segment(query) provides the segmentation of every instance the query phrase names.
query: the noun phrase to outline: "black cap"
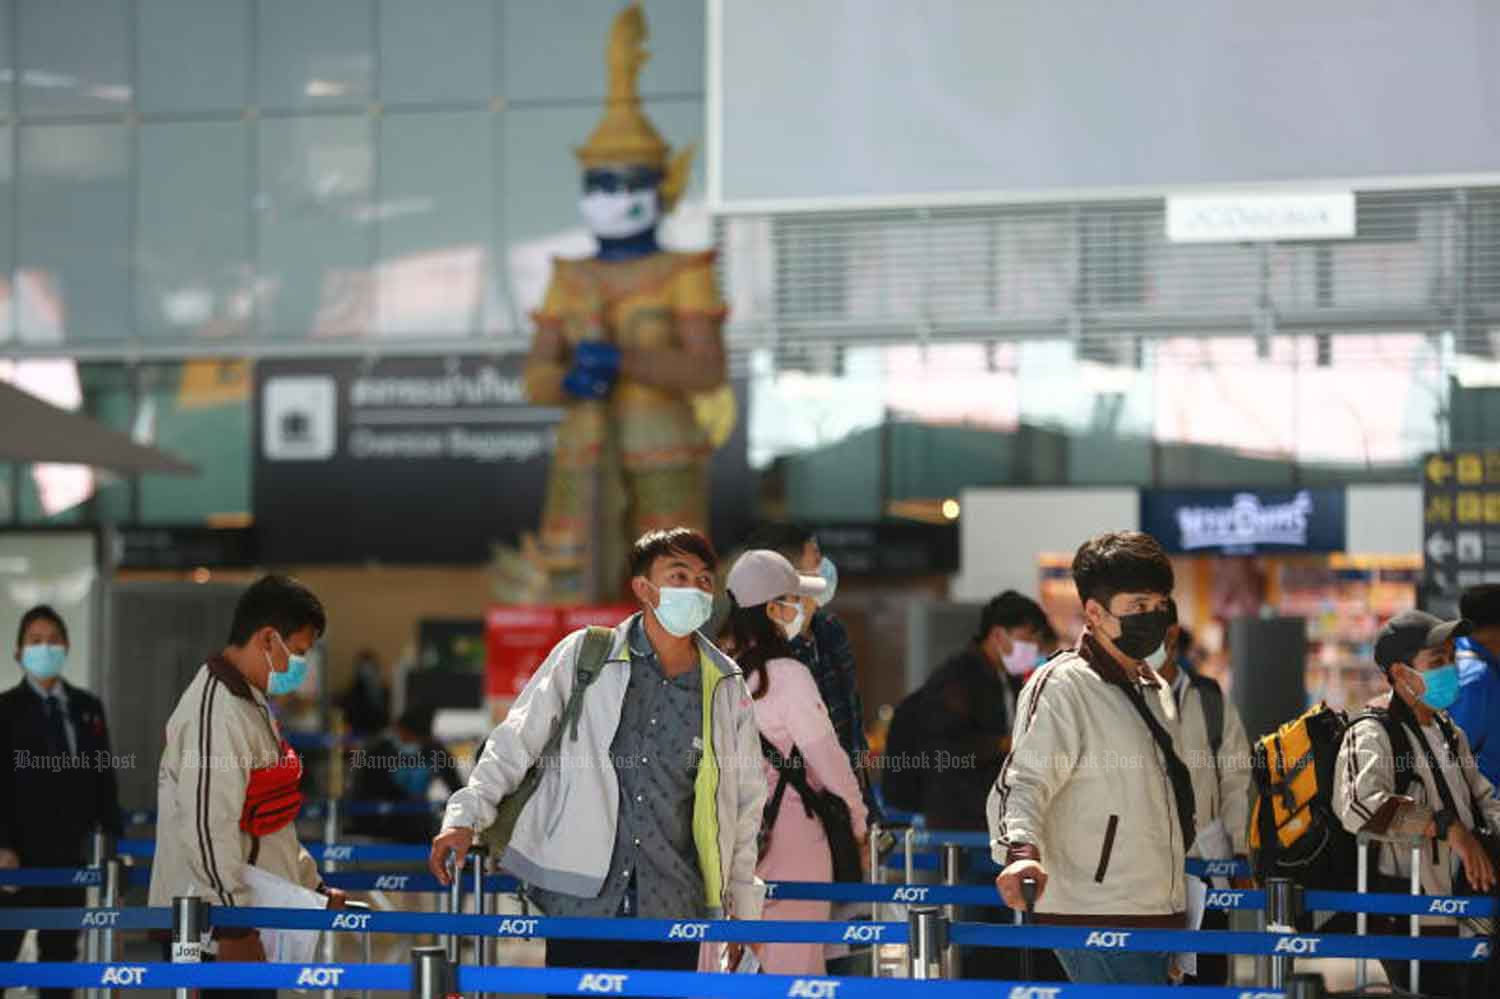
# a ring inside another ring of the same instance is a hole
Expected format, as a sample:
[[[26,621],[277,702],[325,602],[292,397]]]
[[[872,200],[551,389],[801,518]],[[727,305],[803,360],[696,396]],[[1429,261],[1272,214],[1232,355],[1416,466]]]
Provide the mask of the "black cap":
[[[1500,584],[1491,583],[1471,587],[1463,591],[1459,605],[1461,615],[1474,623],[1476,627],[1492,626],[1500,624]]]
[[[1433,615],[1419,610],[1410,610],[1394,616],[1382,627],[1376,638],[1374,649],[1375,660],[1382,670],[1389,670],[1394,663],[1410,663],[1421,650],[1440,646],[1452,639],[1469,635],[1473,625],[1467,620],[1444,621]]]

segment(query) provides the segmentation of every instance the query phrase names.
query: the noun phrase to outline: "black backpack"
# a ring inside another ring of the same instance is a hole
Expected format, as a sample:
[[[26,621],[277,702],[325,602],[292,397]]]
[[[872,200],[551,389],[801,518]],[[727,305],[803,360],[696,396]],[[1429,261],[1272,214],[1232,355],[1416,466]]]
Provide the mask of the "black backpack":
[[[849,807],[842,797],[830,790],[815,790],[810,785],[800,748],[794,744],[789,757],[785,757],[762,734],[761,739],[763,756],[777,771],[779,776],[773,793],[764,807],[758,843],[758,856],[763,859],[769,847],[774,828],[782,806],[785,792],[789,786],[797,791],[808,818],[817,818],[823,828],[831,856],[833,881],[838,882],[859,882],[863,880],[863,871]]]
[[[896,707],[887,734],[880,771],[880,786],[883,799],[887,807],[909,812],[921,812],[923,804],[922,768],[917,764],[926,746],[923,719],[923,700],[927,691],[925,685],[905,697]]]

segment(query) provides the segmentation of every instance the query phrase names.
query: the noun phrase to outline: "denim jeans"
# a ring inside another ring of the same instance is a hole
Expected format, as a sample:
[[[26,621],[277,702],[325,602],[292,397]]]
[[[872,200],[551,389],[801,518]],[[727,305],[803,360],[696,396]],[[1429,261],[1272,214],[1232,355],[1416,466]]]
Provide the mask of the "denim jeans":
[[[1118,984],[1167,985],[1170,955],[1162,953],[1134,952],[1110,952],[1086,950],[1068,950],[1058,949],[1056,954],[1073,984]]]

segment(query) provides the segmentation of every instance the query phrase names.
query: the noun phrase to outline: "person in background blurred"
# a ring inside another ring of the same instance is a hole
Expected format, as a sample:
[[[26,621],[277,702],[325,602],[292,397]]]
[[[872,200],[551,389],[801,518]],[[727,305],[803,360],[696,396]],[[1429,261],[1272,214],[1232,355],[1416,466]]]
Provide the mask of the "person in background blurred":
[[[1011,589],[993,598],[982,611],[978,630],[969,645],[940,664],[924,686],[922,727],[929,764],[922,809],[929,828],[943,830],[986,831],[986,800],[1009,750],[1016,705],[1024,678],[1036,668],[1045,614],[1035,601]]]
[[[1054,655],[1062,648],[1061,639],[1050,619],[1044,615],[1038,645],[1038,666]]]
[[[1459,696],[1448,712],[1451,717],[1463,730],[1477,759],[1480,770],[1492,784],[1500,783],[1500,584],[1486,584],[1466,589],[1460,599],[1460,616],[1472,623],[1473,633],[1456,641],[1456,659],[1459,676]]]
[[[832,561],[823,554],[815,536],[807,527],[788,523],[766,523],[755,530],[746,541],[746,550],[761,549],[778,552],[803,574],[821,576],[828,586],[820,596],[801,598],[805,612],[803,626],[791,641],[792,654],[810,670],[837,736],[857,776],[870,822],[881,822],[882,815],[869,778],[867,765],[870,754],[854,652],[846,627],[828,608],[838,590],[838,570]]]
[[[70,648],[66,625],[60,615],[49,606],[36,606],[22,615],[14,656],[23,673],[22,683],[0,695],[0,867],[83,867],[92,830],[98,826],[117,839],[122,831],[116,779],[103,707],[95,696],[61,679]],[[83,906],[83,888],[24,888],[0,894],[0,907]],[[77,959],[77,930],[39,930],[40,961],[71,962]],[[0,961],[15,961],[24,936],[24,930],[0,930]],[[42,999],[60,999],[71,994],[68,989],[41,989]]]
[[[404,711],[391,731],[372,741],[365,751],[356,751],[351,757],[353,798],[360,802],[385,802],[427,806],[432,781],[441,781],[446,787],[445,798],[463,786],[446,748],[432,737],[433,710],[418,706]],[[426,814],[360,815],[351,817],[349,828],[353,833],[408,843],[426,842],[436,835],[438,823],[435,809]]]
[[[785,557],[771,550],[750,550],[740,557],[728,575],[727,586],[733,602],[727,626],[728,638],[752,695],[757,725],[762,739],[785,765],[802,766],[811,789],[835,791],[848,806],[857,843],[867,844],[865,807],[858,783],[807,669],[793,657],[788,637],[799,634],[806,611],[801,598],[821,594],[827,583],[817,575],[801,575]],[[764,847],[755,872],[763,881],[832,881],[832,857],[820,819],[806,809],[798,792],[788,782],[778,802],[774,789],[770,797],[769,830],[762,828]],[[821,975],[826,970],[822,943],[766,943],[761,959],[764,971],[774,974]],[[763,918],[775,920],[820,921],[830,918],[831,904],[825,901],[770,900],[766,901]],[[776,789],[781,778],[769,760],[766,769],[768,788]],[[719,945],[705,945],[716,955]]]
[[[358,739],[379,735],[390,723],[390,692],[378,657],[373,650],[363,649],[356,655],[353,678],[350,685],[339,698],[338,705],[342,711],[350,733]]]
[[[1250,747],[1237,709],[1227,701],[1216,680],[1196,674],[1189,663],[1190,634],[1179,622],[1176,601],[1167,601],[1171,624],[1161,648],[1145,658],[1171,689],[1178,711],[1181,752],[1193,782],[1197,838],[1187,856],[1196,859],[1246,859],[1250,790]],[[1229,962],[1227,954],[1197,954],[1196,974],[1188,978],[1187,984],[1222,985],[1228,984]],[[1225,910],[1209,910],[1203,915],[1202,930],[1228,930],[1230,914]],[[1248,878],[1234,880],[1236,890],[1254,887]]]

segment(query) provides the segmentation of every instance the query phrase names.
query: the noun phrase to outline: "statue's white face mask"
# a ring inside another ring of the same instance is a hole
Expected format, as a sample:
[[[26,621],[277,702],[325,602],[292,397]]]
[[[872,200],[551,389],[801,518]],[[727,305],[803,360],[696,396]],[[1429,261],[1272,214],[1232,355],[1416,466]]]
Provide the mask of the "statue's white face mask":
[[[590,191],[580,199],[580,210],[585,223],[594,235],[602,239],[623,239],[639,235],[656,226],[659,218],[658,196],[654,188],[645,190],[612,192]]]

